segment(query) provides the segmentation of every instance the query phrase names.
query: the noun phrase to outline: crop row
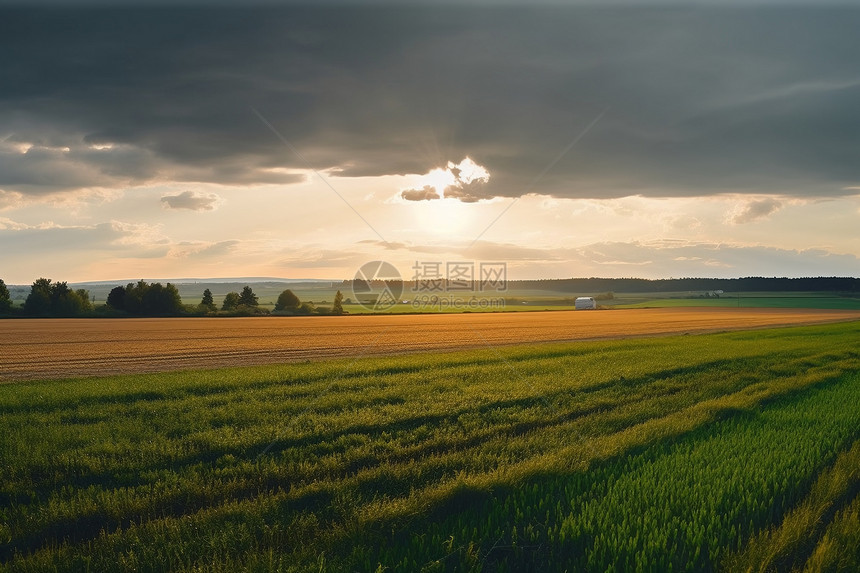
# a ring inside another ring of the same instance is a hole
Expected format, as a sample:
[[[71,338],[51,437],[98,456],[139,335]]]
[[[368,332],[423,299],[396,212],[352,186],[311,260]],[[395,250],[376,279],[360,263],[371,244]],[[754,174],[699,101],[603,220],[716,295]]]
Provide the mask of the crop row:
[[[741,551],[726,560],[726,568],[735,571],[751,571],[794,570],[799,569],[805,559],[814,553],[815,557],[808,560],[807,567],[816,570],[832,570],[833,567],[817,567],[812,564],[832,561],[831,554],[836,553],[850,558],[852,551],[839,541],[843,533],[852,533],[855,537],[860,535],[860,526],[853,531],[846,526],[854,519],[857,526],[856,513],[849,507],[845,512],[841,509],[860,493],[860,441],[856,441],[853,447],[839,455],[834,464],[819,475],[806,497],[789,512],[777,527],[765,529],[751,539]],[[860,502],[858,497],[854,503]]]
[[[542,476],[460,508],[445,519],[399,535],[396,542],[382,545],[381,552],[368,551],[369,544],[359,544],[354,560],[366,566],[379,563],[398,571],[482,569],[504,571],[548,570],[603,571],[612,568],[628,571],[699,571],[715,569],[729,552],[738,549],[749,535],[777,521],[804,496],[820,469],[833,461],[840,450],[860,436],[860,378],[853,375],[837,383],[789,397],[758,412],[736,415],[702,428],[674,443],[659,443],[640,455],[624,457],[586,472],[561,476]],[[855,471],[846,475],[849,487],[860,483]],[[842,464],[851,468],[857,460],[856,452]]]

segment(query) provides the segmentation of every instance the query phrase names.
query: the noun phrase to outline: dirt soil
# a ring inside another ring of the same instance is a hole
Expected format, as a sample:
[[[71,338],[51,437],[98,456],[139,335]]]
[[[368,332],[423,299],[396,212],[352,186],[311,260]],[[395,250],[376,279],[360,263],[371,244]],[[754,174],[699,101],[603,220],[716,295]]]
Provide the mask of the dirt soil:
[[[181,370],[280,363],[338,357],[396,354],[420,351],[439,351],[533,342],[553,342],[737,330],[776,326],[820,323],[860,319],[860,311],[801,309],[770,309],[683,308],[585,311],[314,317],[116,319],[0,319],[0,382]]]

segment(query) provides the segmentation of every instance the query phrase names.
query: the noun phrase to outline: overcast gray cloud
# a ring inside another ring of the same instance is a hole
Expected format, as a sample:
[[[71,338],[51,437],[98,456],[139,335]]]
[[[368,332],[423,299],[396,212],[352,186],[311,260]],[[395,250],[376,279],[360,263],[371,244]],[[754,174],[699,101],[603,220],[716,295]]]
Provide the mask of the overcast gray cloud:
[[[0,77],[0,191],[34,194],[101,186],[115,188],[158,180],[219,182],[228,184],[293,183],[302,178],[276,168],[303,169],[307,167],[250,112],[253,105],[316,168],[342,177],[426,172],[469,157],[487,169],[490,179],[445,192],[466,201],[523,194],[537,175],[606,108],[606,115],[530,190],[561,197],[688,196],[725,192],[833,197],[860,183],[860,125],[859,10],[850,8],[635,8],[338,7],[292,6],[266,9],[182,8],[55,10],[4,9],[0,22]]]
[[[419,189],[406,189],[401,192],[401,197],[406,200],[413,201],[440,199],[441,197],[434,186],[426,185]]]

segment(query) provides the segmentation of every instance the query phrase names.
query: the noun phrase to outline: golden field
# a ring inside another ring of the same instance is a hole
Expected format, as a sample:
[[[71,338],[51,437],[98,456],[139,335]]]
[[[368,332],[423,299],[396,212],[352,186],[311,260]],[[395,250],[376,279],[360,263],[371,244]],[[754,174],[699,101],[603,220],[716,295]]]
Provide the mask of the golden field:
[[[859,311],[802,309],[724,308],[666,308],[586,312],[557,311],[551,312],[401,315],[375,315],[318,317],[98,319],[41,319],[0,321],[0,382],[281,363],[334,357],[395,354],[420,351],[450,350],[531,342],[548,342],[708,332],[859,319]]]

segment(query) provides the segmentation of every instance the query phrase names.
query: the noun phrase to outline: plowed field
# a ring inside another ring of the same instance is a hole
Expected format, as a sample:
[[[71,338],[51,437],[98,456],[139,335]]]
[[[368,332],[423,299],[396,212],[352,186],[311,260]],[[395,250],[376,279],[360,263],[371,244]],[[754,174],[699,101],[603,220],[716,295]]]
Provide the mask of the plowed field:
[[[277,317],[214,319],[199,318],[167,319],[41,319],[0,321],[0,382],[24,380],[266,364],[332,357],[389,354],[433,350],[450,350],[491,345],[709,332],[860,319],[860,312],[804,309],[777,309],[669,308],[587,312],[562,312],[320,317]]]

